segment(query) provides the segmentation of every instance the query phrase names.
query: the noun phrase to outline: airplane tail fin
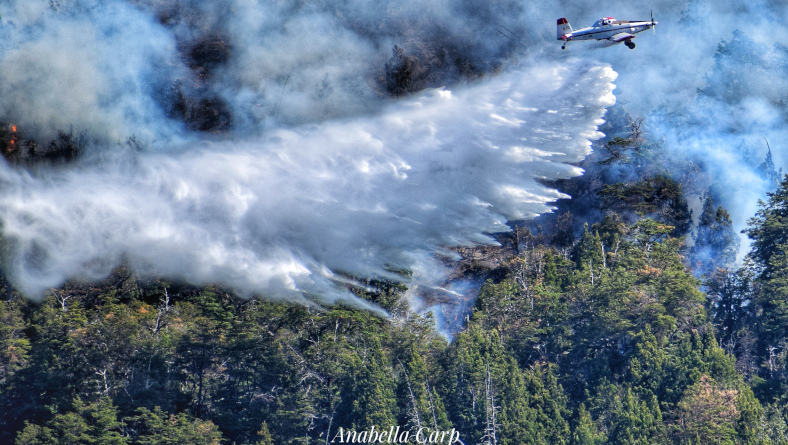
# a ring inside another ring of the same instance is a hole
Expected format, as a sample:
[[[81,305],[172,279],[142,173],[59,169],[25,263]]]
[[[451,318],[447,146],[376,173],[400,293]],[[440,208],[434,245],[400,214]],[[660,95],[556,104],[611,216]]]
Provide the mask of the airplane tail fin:
[[[568,36],[570,36],[573,30],[571,26],[566,18],[561,18],[557,20],[557,40],[566,40]]]

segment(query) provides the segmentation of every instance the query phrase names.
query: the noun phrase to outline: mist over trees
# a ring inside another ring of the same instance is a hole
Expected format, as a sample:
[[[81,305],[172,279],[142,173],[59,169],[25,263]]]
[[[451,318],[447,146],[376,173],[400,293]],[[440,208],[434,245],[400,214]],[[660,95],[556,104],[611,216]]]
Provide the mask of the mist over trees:
[[[696,153],[679,154],[659,133],[664,127],[627,114],[624,104],[610,108],[602,131],[607,135],[581,165],[585,176],[546,183],[573,197],[556,203],[556,212],[528,221],[510,221],[511,232],[497,235],[498,246],[456,248],[463,258],[444,262],[456,272],[449,279],[483,281],[470,311],[452,325],[450,339],[436,329],[438,313],[415,312],[408,282],[342,275],[347,290],[363,301],[386,311],[387,316],[339,303],[326,306],[244,298],[221,285],[195,286],[174,279],[141,275],[124,263],[103,280],[73,281],[49,290],[41,302],[21,296],[3,272],[0,305],[0,444],[253,444],[258,445],[331,443],[339,431],[399,428],[408,432],[457,430],[465,444],[623,445],[788,444],[788,178],[776,169],[770,146],[766,158],[751,156],[747,159],[773,187],[743,230],[751,243],[747,256],[739,255],[741,240],[726,200],[726,183],[710,174]],[[158,22],[178,32],[178,51],[189,71],[158,86],[164,115],[192,132],[222,135],[244,120],[242,111],[215,86],[225,67],[237,63],[233,34],[222,19],[232,8],[210,8],[217,21],[207,21],[197,2],[134,1],[156,11]],[[364,72],[374,93],[392,100],[447,82],[494,75],[514,45],[508,36],[493,50],[453,30],[424,28],[423,23],[402,21],[394,9],[382,24],[356,17],[342,23],[371,39],[393,35],[408,43],[384,47],[377,67]],[[740,94],[759,94],[778,107],[784,104],[784,47],[761,47],[739,32],[720,44],[701,101],[736,103]],[[9,162],[30,167],[70,163],[87,152],[92,136],[78,128],[61,129],[53,139],[39,141],[6,124],[0,126],[0,146]],[[519,7],[512,2],[486,4],[466,17],[471,30]],[[267,92],[263,115],[286,120],[292,117],[277,101],[290,79],[277,73],[276,93]],[[315,103],[324,104],[341,86],[327,73],[314,82]],[[759,83],[738,70],[742,57],[769,82]],[[319,4],[339,21],[351,2],[333,8]],[[133,136],[122,143],[124,150],[145,150]],[[526,31],[498,23],[501,33],[511,37]],[[458,2],[457,9],[473,10],[471,2]],[[330,106],[315,115],[333,116]]]
[[[539,218],[500,238],[501,247],[486,253],[498,258],[498,269],[490,270],[467,322],[450,342],[436,331],[432,316],[414,314],[405,297],[406,286],[378,281],[352,291],[389,311],[390,319],[340,305],[322,308],[241,298],[217,286],[195,287],[173,282],[139,279],[125,266],[100,283],[73,282],[51,291],[43,302],[34,303],[13,292],[1,304],[0,418],[3,443],[32,444],[85,443],[141,444],[168,443],[304,444],[330,441],[340,428],[359,431],[399,424],[404,431],[457,429],[465,443],[608,444],[781,444],[788,438],[786,352],[788,313],[784,288],[788,178],[763,202],[746,233],[754,241],[747,262],[738,270],[731,256],[739,240],[732,234],[726,210],[707,196],[697,223],[691,224],[682,182],[668,179],[665,169],[681,165],[642,165],[644,174],[616,182],[604,181],[624,160],[608,161],[602,149],[584,161],[586,200],[563,200],[557,217]],[[641,146],[626,159],[648,159],[661,149],[643,134]],[[632,136],[624,125],[621,136],[610,136],[605,143]],[[685,243],[691,226],[695,232],[693,247]]]

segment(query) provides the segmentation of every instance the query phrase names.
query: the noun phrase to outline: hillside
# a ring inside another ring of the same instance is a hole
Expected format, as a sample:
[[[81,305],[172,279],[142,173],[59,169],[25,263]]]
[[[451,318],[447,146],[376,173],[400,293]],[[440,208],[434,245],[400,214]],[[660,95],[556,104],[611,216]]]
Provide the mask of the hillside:
[[[0,6],[0,344],[0,444],[215,444],[414,443],[615,445],[788,444],[788,261],[788,175],[784,175],[786,36],[763,21],[787,12],[782,2],[659,3],[660,34],[639,36],[637,49],[583,47],[575,41],[564,51],[554,39],[555,17],[569,16],[575,24],[598,12],[582,2],[322,2],[222,0],[12,0]],[[612,2],[624,14],[643,14],[629,2]],[[674,36],[697,35],[690,45]]]

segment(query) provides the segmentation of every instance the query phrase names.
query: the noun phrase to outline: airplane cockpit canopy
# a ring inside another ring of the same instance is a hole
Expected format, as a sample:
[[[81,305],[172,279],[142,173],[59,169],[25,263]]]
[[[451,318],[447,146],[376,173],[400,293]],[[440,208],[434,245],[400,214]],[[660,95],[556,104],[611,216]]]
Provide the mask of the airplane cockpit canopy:
[[[594,25],[595,26],[603,26],[612,25],[615,20],[613,17],[605,17],[607,18],[602,18],[597,21]]]

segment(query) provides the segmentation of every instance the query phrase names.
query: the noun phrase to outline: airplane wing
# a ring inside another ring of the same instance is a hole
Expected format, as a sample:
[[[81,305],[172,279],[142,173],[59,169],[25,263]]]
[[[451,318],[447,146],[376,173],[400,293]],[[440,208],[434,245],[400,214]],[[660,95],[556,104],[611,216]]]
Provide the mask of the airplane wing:
[[[628,33],[624,32],[622,32],[614,35],[607,39],[614,42],[620,42],[629,39],[633,38],[636,36],[633,34]]]

